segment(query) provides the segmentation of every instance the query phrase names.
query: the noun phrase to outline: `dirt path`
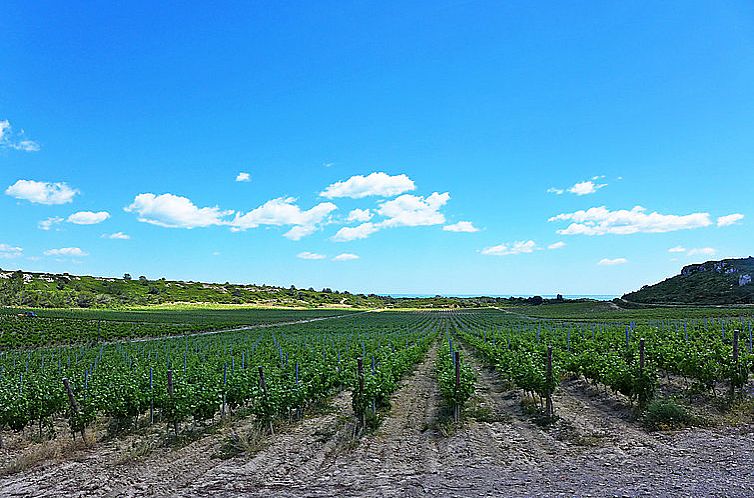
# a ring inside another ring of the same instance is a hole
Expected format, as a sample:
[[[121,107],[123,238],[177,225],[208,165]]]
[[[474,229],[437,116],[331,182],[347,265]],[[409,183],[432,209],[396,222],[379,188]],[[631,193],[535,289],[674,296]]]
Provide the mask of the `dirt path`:
[[[424,488],[424,482],[439,471],[438,447],[431,426],[437,416],[439,393],[433,375],[435,352],[434,347],[414,373],[405,379],[392,401],[393,405],[388,417],[374,434],[364,436],[355,448],[350,445],[351,426],[335,420],[326,426],[324,432],[333,434],[325,444],[308,434],[291,435],[288,441],[275,441],[271,447],[247,463],[228,461],[216,475],[207,476],[179,495],[184,496],[274,496],[278,497],[299,496],[419,496]],[[340,407],[342,416],[350,414],[350,405]]]
[[[477,434],[481,431],[488,431],[494,441],[505,448],[508,460],[497,460],[501,464],[485,469],[485,477],[474,491],[480,493],[497,493],[502,496],[553,495],[582,496],[752,496],[754,492],[754,474],[750,471],[742,472],[754,455],[754,427],[727,428],[714,430],[690,429],[670,434],[648,433],[631,418],[630,408],[612,395],[606,395],[581,379],[563,382],[554,396],[554,404],[559,420],[553,426],[541,428],[533,424],[520,407],[520,394],[517,390],[507,391],[504,384],[494,371],[480,366],[473,357],[467,357],[479,371],[478,394],[483,404],[493,409],[493,417],[502,416],[503,422],[469,424],[464,436],[470,440],[481,439]],[[484,484],[490,481],[497,483],[494,487]]]

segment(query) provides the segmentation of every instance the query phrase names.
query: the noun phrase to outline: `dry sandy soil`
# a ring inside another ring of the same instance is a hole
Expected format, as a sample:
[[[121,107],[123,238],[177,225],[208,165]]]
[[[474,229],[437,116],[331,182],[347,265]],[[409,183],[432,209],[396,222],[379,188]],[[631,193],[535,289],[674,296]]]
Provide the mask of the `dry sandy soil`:
[[[509,390],[493,371],[483,368],[467,355],[479,373],[478,390],[463,425],[455,430],[446,420],[433,373],[434,348],[395,394],[392,408],[377,431],[354,441],[349,394],[340,394],[332,400],[330,409],[279,429],[275,436],[264,438],[257,449],[224,460],[216,456],[235,434],[248,434],[253,425],[250,420],[237,420],[178,448],[149,443],[151,434],[139,434],[82,447],[66,446],[60,456],[18,473],[0,478],[0,496],[226,496],[281,497],[382,496],[386,497],[577,496],[754,496],[754,426],[744,426],[710,429],[692,429],[671,433],[648,433],[631,419],[625,404],[580,380],[564,382],[554,399],[559,421],[548,428],[539,427],[522,411],[519,392]],[[3,460],[12,459],[13,444],[9,444]],[[144,453],[140,459],[128,458],[135,453]]]

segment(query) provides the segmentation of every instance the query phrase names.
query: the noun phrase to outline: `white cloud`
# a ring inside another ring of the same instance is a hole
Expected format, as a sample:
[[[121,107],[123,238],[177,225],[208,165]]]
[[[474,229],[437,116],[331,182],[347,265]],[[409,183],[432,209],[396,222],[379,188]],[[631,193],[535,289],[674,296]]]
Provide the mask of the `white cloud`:
[[[130,206],[126,207],[125,211],[137,213],[140,221],[168,228],[190,228],[220,225],[229,226],[234,231],[242,231],[266,225],[271,226],[292,226],[283,236],[293,240],[298,240],[315,232],[319,225],[325,221],[331,212],[338,208],[335,204],[328,202],[321,203],[308,210],[303,210],[295,204],[296,198],[284,197],[273,199],[245,214],[231,210],[223,210],[216,206],[199,208],[188,198],[167,194],[156,196],[150,193],[138,195]],[[226,218],[235,213],[233,220]]]
[[[717,218],[717,227],[723,227],[733,225],[742,220],[745,216],[739,213],[722,216]]]
[[[427,197],[406,194],[402,195],[393,200],[382,202],[377,211],[379,215],[383,216],[388,219],[380,223],[380,227],[417,226],[427,226],[445,223],[445,216],[438,210],[447,203],[450,198],[449,192],[441,193],[435,192]]]
[[[103,233],[102,238],[117,240],[129,240],[130,236],[122,232],[114,232],[116,233],[108,234],[104,234]]]
[[[321,260],[326,258],[326,256],[321,254],[306,251],[298,254],[297,257],[301,259],[310,260]]]
[[[39,144],[35,141],[23,138],[24,133],[23,130],[19,133],[13,134],[11,123],[7,120],[0,120],[0,148],[6,148],[28,152],[35,152],[41,149],[40,148]]]
[[[331,213],[338,208],[335,204],[328,202],[318,204],[308,210],[303,210],[295,203],[296,199],[291,197],[283,197],[273,199],[245,214],[237,213],[235,219],[229,224],[236,230],[244,230],[258,227],[262,225],[281,226],[289,225],[293,227],[283,235],[290,239],[298,240],[315,232],[318,226],[325,221]]]
[[[380,230],[380,228],[372,222],[368,222],[354,227],[342,227],[332,238],[332,240],[338,242],[343,242],[367,238],[370,235]]]
[[[372,219],[373,213],[368,209],[358,209],[358,208],[349,212],[347,219],[348,222],[366,222]]]
[[[54,205],[70,203],[79,191],[75,189],[70,188],[67,184],[60,182],[53,183],[30,180],[19,180],[5,190],[5,194],[18,199],[26,200],[30,202],[49,205]]]
[[[67,222],[75,224],[84,225],[89,225],[101,223],[110,218],[110,214],[105,211],[97,212],[85,211],[81,211],[71,215],[67,218]]]
[[[710,256],[715,255],[717,252],[716,248],[708,247],[687,249],[682,246],[676,246],[668,250],[669,253],[684,253],[688,256],[692,256],[703,255]]]
[[[42,230],[48,231],[55,225],[60,223],[64,221],[64,218],[58,217],[51,217],[38,222],[38,228]]]
[[[350,253],[342,253],[331,259],[334,261],[348,261],[360,259],[358,255]]]
[[[250,182],[251,180],[251,176],[249,173],[245,172],[240,172],[237,176],[235,180],[237,182]]]
[[[561,241],[559,241],[552,244],[548,245],[547,249],[550,250],[555,250],[560,249],[566,246],[566,243]]]
[[[136,196],[132,204],[126,207],[124,211],[136,213],[139,221],[167,228],[194,228],[225,224],[223,217],[230,215],[234,211],[225,211],[216,206],[199,208],[189,198],[168,194],[157,195],[150,193],[143,193]]]
[[[304,225],[300,226],[295,226],[293,227],[282,235],[290,240],[297,241],[316,232],[317,228],[315,225]]]
[[[51,249],[43,252],[45,256],[54,256],[77,257],[81,257],[88,256],[88,253],[77,247],[64,247],[66,248]]]
[[[592,194],[596,193],[598,190],[607,186],[605,183],[601,184],[595,182],[604,178],[604,175],[600,176],[599,175],[591,178],[591,180],[586,180],[575,184],[567,189],[555,187],[552,187],[547,190],[548,193],[552,193],[557,195],[561,195],[567,192],[580,196]]]
[[[608,259],[607,258],[600,260],[598,263],[599,266],[611,266],[627,264],[628,262],[629,261],[625,258],[620,258]]]
[[[20,257],[23,253],[23,249],[20,247],[12,246],[4,243],[0,243],[0,258],[4,259],[8,259]]]
[[[405,194],[391,200],[381,202],[376,213],[386,219],[378,223],[366,222],[354,227],[343,227],[332,237],[333,241],[342,242],[366,238],[370,235],[385,228],[427,226],[445,223],[445,217],[439,210],[450,198],[450,194],[435,192],[427,197]]]
[[[685,215],[666,215],[655,212],[647,213],[645,208],[637,206],[630,210],[609,211],[605,206],[601,206],[566,214],[560,214],[549,219],[550,222],[563,221],[573,221],[568,227],[557,231],[560,235],[589,235],[651,233],[660,233],[705,227],[712,224],[709,213],[696,213]]]
[[[595,184],[593,180],[590,180],[577,183],[567,190],[569,192],[581,196],[596,193],[600,189],[608,185],[606,184]],[[593,179],[597,179],[600,177],[596,177]]]
[[[472,222],[468,221],[460,221],[454,224],[444,226],[443,229],[445,231],[470,233],[477,232],[480,230],[474,226]]]
[[[347,197],[357,199],[371,196],[392,197],[406,192],[415,190],[415,184],[407,175],[403,174],[391,176],[383,172],[374,172],[366,176],[356,175],[346,180],[337,182],[330,185],[319,195],[328,198],[334,198]]]
[[[698,248],[690,249],[686,252],[688,256],[693,256],[700,255],[711,256],[716,254],[716,249],[711,247],[704,247],[702,248]]]
[[[531,253],[538,249],[537,244],[532,240],[527,241],[518,241],[511,243],[505,243],[495,246],[485,248],[481,250],[481,254],[492,256],[501,256],[522,254],[527,253]]]

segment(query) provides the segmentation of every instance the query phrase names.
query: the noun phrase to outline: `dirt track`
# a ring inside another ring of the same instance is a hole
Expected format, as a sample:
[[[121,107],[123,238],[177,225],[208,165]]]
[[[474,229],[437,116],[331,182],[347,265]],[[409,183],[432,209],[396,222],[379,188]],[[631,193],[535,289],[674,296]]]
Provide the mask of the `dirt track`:
[[[620,401],[576,379],[563,383],[554,400],[560,421],[545,430],[534,424],[522,411],[518,392],[506,390],[505,383],[466,355],[479,372],[478,394],[469,413],[480,420],[470,419],[453,435],[443,435],[439,393],[433,377],[434,349],[394,396],[392,410],[375,434],[364,436],[356,447],[351,441],[350,396],[342,394],[334,399],[332,412],[307,418],[269,439],[269,445],[253,456],[242,455],[226,460],[212,458],[233,431],[249,430],[250,422],[241,421],[177,450],[157,448],[142,463],[113,464],[126,442],[102,444],[93,449],[80,451],[64,463],[51,464],[0,480],[0,496],[277,496],[281,497],[368,496],[585,496],[754,496],[754,478],[750,463],[754,457],[754,429],[748,426],[713,430],[693,429],[671,434],[649,434],[629,419],[627,409]]]

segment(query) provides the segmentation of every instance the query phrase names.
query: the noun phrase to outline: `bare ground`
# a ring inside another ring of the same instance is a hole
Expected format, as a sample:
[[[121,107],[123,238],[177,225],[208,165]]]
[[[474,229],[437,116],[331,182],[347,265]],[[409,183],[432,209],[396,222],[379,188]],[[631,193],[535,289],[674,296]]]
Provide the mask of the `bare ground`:
[[[69,458],[1,479],[0,496],[256,496],[296,497],[353,496],[406,497],[435,496],[754,496],[754,477],[750,463],[754,457],[754,429],[749,425],[719,429],[692,429],[671,433],[648,433],[632,420],[630,409],[623,400],[592,387],[582,380],[564,381],[554,399],[558,421],[550,427],[540,427],[522,410],[519,391],[509,389],[496,374],[465,355],[479,373],[478,391],[463,425],[454,431],[444,417],[433,369],[435,353],[434,349],[394,395],[392,409],[376,432],[353,441],[349,395],[342,394],[333,399],[333,410],[306,419],[269,438],[261,451],[224,460],[214,457],[233,431],[241,434],[251,429],[251,421],[241,421],[178,449],[158,447],[142,461],[117,464],[124,442],[101,444],[89,449],[76,449]]]

